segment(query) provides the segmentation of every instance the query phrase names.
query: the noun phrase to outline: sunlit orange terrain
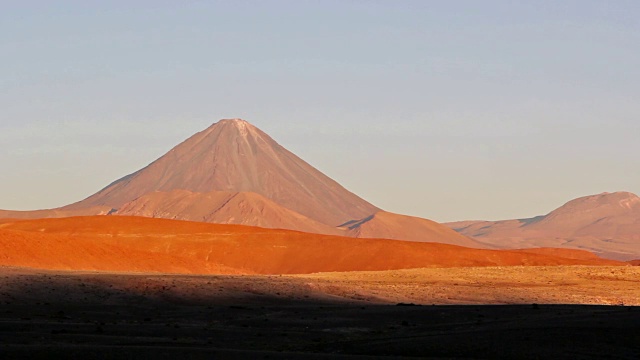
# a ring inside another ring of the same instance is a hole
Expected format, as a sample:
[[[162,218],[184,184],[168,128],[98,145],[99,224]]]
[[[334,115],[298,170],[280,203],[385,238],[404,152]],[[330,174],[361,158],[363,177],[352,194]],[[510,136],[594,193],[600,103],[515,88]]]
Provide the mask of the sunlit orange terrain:
[[[0,227],[0,265],[51,269],[214,274],[287,274],[340,271],[401,269],[431,267],[538,265],[623,265],[624,263],[599,258],[586,251],[559,249],[495,250],[480,250],[444,244],[411,242],[377,239],[362,239],[233,225],[226,225],[124,216],[93,216],[19,221],[4,220]]]

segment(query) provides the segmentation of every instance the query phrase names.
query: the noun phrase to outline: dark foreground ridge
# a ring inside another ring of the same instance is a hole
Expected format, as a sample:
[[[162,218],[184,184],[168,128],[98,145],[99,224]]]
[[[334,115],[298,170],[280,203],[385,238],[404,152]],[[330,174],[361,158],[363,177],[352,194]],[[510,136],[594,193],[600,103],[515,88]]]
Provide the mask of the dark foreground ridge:
[[[640,308],[619,306],[543,305],[440,306],[374,305],[340,299],[307,297],[295,293],[281,294],[276,283],[273,295],[251,294],[252,283],[266,278],[218,276],[165,276],[162,283],[151,281],[161,276],[54,273],[43,272],[17,276],[5,272],[0,293],[0,359],[25,358],[35,359],[64,358],[98,359],[145,358],[161,359],[192,358],[258,359],[393,358],[462,359],[472,358],[527,359],[590,359],[603,358],[640,359]],[[123,291],[122,283],[134,285]]]

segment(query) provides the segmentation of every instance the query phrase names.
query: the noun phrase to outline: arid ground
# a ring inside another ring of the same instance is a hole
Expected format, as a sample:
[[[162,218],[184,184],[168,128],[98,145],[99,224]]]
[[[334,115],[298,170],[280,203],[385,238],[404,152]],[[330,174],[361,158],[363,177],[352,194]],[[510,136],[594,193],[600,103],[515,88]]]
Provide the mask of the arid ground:
[[[78,358],[93,359],[116,358],[229,358],[244,359],[267,358],[412,358],[565,358],[617,358],[638,359],[640,351],[640,267],[571,266],[517,267],[438,268],[369,272],[324,273],[301,275],[176,275],[50,271],[5,267],[0,270],[0,355],[4,358]],[[581,304],[612,304],[607,306]]]
[[[0,221],[0,265],[61,270],[125,271],[194,274],[295,274],[340,271],[370,271],[433,267],[462,267],[532,265],[629,265],[625,263],[600,258],[586,251],[569,249],[546,249],[500,250],[474,249],[446,244],[378,239],[361,239],[305,233],[294,231],[138,217],[114,216],[93,216],[19,221],[11,220]]]
[[[159,359],[192,358],[395,358],[598,358],[607,357],[637,359],[640,353],[640,266],[600,258],[586,251],[566,249],[487,250],[433,243],[340,237],[282,230],[123,216],[96,216],[0,222],[0,358],[148,358]]]

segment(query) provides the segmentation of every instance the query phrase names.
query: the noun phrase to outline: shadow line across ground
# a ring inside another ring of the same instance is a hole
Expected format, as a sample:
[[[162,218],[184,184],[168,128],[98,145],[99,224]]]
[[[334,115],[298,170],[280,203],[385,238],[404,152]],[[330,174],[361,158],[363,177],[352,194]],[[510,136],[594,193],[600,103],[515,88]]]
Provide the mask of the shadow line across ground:
[[[283,358],[297,359],[332,358],[477,358],[532,359],[540,358],[581,359],[610,357],[640,359],[640,308],[624,306],[550,305],[415,305],[408,303],[387,304],[369,299],[357,299],[309,290],[310,277],[267,277],[109,274],[58,272],[4,268],[0,291],[0,355],[3,359],[18,358],[72,358],[95,359],[120,358],[221,358],[238,359]]]

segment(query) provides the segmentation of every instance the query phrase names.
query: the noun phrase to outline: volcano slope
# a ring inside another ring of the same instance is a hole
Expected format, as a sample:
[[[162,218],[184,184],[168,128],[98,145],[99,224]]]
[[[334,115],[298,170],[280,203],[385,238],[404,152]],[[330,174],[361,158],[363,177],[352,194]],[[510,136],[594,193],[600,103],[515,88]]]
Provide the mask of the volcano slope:
[[[496,221],[467,221],[445,224],[460,233],[492,246],[499,248],[553,247],[571,248],[588,250],[604,257],[621,260],[630,260],[640,258],[640,196],[627,192],[615,192],[588,196],[572,200],[546,215],[527,219]]]

